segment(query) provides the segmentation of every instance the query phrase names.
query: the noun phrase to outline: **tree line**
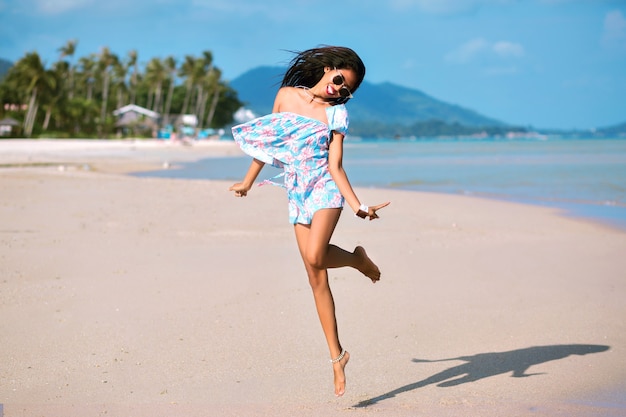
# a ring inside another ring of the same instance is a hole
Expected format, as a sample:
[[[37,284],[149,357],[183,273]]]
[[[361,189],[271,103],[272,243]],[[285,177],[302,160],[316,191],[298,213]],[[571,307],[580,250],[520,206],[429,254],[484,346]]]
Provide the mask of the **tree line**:
[[[141,66],[137,51],[131,49],[123,59],[106,47],[95,53],[75,59],[77,40],[71,40],[58,49],[59,59],[47,68],[37,52],[29,52],[12,66],[0,81],[0,117],[10,117],[20,122],[16,135],[26,137],[44,136],[49,137],[108,138],[117,135],[113,111],[128,104],[135,104],[161,114],[161,126],[173,123],[173,115],[184,114],[194,114],[198,121],[198,129],[222,127],[232,122],[234,113],[242,106],[235,91],[222,78],[221,70],[214,65],[212,53],[206,50],[198,57],[187,55],[180,63],[171,55],[164,59],[152,58]]]

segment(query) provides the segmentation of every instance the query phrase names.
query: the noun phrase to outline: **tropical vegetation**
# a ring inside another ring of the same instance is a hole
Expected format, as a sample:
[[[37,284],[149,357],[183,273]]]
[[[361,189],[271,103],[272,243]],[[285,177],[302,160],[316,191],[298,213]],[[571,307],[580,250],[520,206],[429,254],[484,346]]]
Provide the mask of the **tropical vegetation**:
[[[160,122],[163,127],[174,122],[174,115],[191,114],[196,116],[198,129],[222,127],[232,122],[234,113],[242,106],[235,91],[223,80],[221,70],[214,64],[212,53],[205,50],[199,57],[188,55],[180,62],[171,55],[163,59],[153,57],[141,66],[137,50],[130,51],[122,58],[105,46],[99,52],[80,57],[75,57],[78,41],[72,39],[58,49],[59,55],[58,60],[47,67],[37,52],[29,52],[11,67],[0,81],[0,118],[11,118],[21,122],[16,135],[26,137],[41,137],[106,138],[119,136],[120,132],[116,125],[117,118],[112,112],[130,103],[161,114]],[[148,136],[154,132],[142,132]]]

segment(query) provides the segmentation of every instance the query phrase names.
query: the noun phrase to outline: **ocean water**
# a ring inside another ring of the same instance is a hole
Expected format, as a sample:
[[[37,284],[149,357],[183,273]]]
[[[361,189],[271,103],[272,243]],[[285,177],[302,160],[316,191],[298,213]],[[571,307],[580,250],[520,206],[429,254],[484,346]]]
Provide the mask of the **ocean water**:
[[[353,185],[363,187],[377,187],[478,196],[560,208],[567,215],[591,219],[626,229],[626,139],[450,139],[380,140],[356,139],[348,137],[344,147],[344,165]],[[177,178],[240,180],[246,172],[250,159],[245,157],[212,158],[184,165],[181,169],[140,173],[135,175]],[[266,166],[258,179],[269,178],[280,171]]]

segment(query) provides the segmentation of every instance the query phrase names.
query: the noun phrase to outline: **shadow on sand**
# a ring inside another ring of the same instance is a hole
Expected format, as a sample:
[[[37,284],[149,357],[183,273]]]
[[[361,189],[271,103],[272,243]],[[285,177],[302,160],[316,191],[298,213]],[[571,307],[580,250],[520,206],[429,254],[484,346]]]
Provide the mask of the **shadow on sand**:
[[[413,359],[415,363],[426,362],[464,361],[465,363],[447,369],[420,381],[403,386],[373,398],[359,402],[353,407],[366,407],[387,399],[394,397],[399,394],[414,390],[434,383],[439,387],[449,387],[471,382],[490,377],[511,372],[513,377],[519,378],[542,374],[540,373],[525,373],[531,366],[565,358],[571,355],[582,355],[607,351],[610,346],[597,345],[571,344],[567,345],[538,346],[504,352],[484,353],[468,356],[463,356],[455,358],[435,360]]]

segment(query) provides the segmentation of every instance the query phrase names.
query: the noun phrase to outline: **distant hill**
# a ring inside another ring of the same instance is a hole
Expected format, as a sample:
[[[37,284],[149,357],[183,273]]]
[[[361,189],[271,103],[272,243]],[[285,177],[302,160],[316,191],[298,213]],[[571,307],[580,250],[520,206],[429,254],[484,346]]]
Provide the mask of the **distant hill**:
[[[10,61],[0,58],[0,79],[4,76],[13,65],[14,64]]]
[[[479,114],[472,110],[438,100],[418,90],[412,89],[389,83],[372,84],[364,80],[354,98],[347,105],[349,109],[351,124],[377,124],[410,126],[418,123],[436,120],[451,125],[455,124],[472,127],[491,126],[506,126],[503,122]],[[270,113],[272,108],[274,96],[279,86],[286,68],[280,67],[257,67],[245,73],[233,80],[230,84],[238,93],[239,99],[245,103],[247,107],[258,115]]]
[[[251,69],[230,82],[230,86],[237,91],[238,99],[243,102],[245,107],[251,110],[258,116],[271,113],[273,105],[274,98],[279,88],[285,68],[270,67],[264,66]]]
[[[626,137],[626,122],[620,124],[603,128],[598,129],[595,133],[599,136],[610,137],[616,137],[614,138],[622,137]]]

